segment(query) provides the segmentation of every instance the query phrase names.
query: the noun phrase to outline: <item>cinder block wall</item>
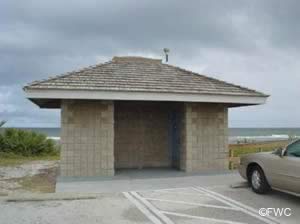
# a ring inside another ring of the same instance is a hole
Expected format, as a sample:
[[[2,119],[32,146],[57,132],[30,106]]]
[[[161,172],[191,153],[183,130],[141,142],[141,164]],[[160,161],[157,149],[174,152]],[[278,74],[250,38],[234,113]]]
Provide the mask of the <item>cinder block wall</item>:
[[[209,170],[221,170],[228,169],[228,109],[225,105],[219,104],[195,103],[185,103],[184,119],[182,121],[182,132],[181,136],[182,140],[181,157],[181,169],[187,172],[193,172]]]
[[[61,141],[62,145],[61,150],[61,160],[60,171],[61,176],[110,176],[114,175],[114,111],[114,106],[112,101],[99,101],[77,100],[63,100],[61,106]]]
[[[168,114],[169,106],[161,102],[115,102],[115,168],[135,168],[158,167],[167,167],[171,166],[171,161],[169,149],[168,128],[169,123],[168,120]]]
[[[61,125],[62,129],[61,138],[62,147],[61,152],[61,176],[109,176],[114,175],[114,168],[170,167],[172,163],[170,151],[168,115],[170,111],[171,105],[159,102],[119,102],[105,101],[63,100],[61,107]],[[223,170],[228,168],[228,114],[226,105],[201,103],[184,103],[180,126],[180,169],[190,172],[209,170]]]

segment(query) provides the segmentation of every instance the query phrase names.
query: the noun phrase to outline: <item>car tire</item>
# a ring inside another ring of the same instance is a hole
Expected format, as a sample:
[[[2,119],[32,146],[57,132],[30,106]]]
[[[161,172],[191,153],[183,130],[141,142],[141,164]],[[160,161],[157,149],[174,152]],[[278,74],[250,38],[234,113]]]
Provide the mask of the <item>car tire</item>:
[[[265,194],[271,190],[270,186],[267,181],[267,180],[263,171],[259,166],[256,166],[252,168],[250,175],[249,182],[253,191],[256,193],[261,194]]]

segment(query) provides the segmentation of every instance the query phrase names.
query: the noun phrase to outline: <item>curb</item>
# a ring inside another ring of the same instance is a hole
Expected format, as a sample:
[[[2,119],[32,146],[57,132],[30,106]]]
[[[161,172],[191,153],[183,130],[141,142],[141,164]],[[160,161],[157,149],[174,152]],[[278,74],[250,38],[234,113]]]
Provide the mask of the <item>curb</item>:
[[[62,193],[64,194],[56,193],[50,193],[48,194],[33,194],[17,195],[9,196],[5,197],[4,201],[9,202],[21,202],[40,201],[45,201],[64,200],[83,200],[96,199],[98,195],[94,194],[76,194],[74,193],[70,194]]]

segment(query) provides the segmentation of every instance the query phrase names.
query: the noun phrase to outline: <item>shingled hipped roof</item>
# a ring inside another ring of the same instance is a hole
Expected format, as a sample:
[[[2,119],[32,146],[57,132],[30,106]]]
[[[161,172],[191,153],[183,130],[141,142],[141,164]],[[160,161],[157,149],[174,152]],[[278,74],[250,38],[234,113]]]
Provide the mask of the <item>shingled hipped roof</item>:
[[[93,66],[45,80],[35,82],[25,87],[25,89],[62,89],[85,90],[133,91],[152,92],[189,93],[195,93],[237,95],[265,96],[264,94],[247,88],[225,82],[202,75],[198,74],[167,64],[162,63],[161,60],[136,57],[114,57],[112,60],[106,63]]]
[[[104,92],[106,91],[113,92],[156,93],[181,94],[216,95],[237,96],[262,97],[266,98],[268,96],[260,92],[236,85],[195,73],[175,66],[163,63],[158,59],[153,59],[138,57],[115,57],[110,61],[103,64],[99,64],[76,71],[71,72],[45,80],[34,82],[24,87],[25,92],[36,91],[52,91],[56,90],[73,91],[99,91]],[[35,95],[37,99],[39,97]]]

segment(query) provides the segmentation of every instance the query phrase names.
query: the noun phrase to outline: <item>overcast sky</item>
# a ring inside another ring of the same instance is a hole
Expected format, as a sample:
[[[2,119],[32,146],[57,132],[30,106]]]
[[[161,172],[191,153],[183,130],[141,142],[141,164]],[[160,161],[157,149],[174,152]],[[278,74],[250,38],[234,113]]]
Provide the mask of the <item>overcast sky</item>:
[[[0,118],[8,121],[7,126],[15,126],[58,127],[60,120],[59,110],[42,110],[26,99],[22,90],[23,85],[34,80],[42,79],[86,66],[109,60],[115,55],[129,55],[148,56],[161,58],[164,46],[170,48],[170,63],[194,71],[261,91],[271,95],[266,105],[230,109],[229,122],[230,127],[300,127],[300,25],[300,1],[294,0],[253,0],[249,1],[209,0],[205,1],[197,0],[182,1],[134,0],[106,1],[92,0],[70,1],[53,0],[49,1],[31,0],[22,1],[12,0],[1,0],[0,5]]]

